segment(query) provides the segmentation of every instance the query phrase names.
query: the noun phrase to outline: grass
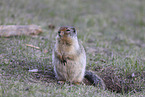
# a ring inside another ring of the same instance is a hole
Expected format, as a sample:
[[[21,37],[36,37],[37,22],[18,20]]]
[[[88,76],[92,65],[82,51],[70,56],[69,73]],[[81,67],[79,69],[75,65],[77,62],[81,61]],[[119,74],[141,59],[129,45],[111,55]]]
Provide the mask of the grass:
[[[145,94],[145,75],[145,32],[145,14],[144,9],[145,1],[143,0],[101,0],[74,0],[73,2],[69,0],[15,0],[0,0],[0,25],[7,25],[14,24],[21,25],[35,24],[42,27],[44,33],[36,37],[26,36],[22,36],[6,38],[2,37],[0,39],[0,96],[4,97],[7,96],[15,97],[18,96],[34,96],[38,97],[43,96],[93,96],[97,97],[102,96],[107,97],[126,96],[143,97]],[[29,69],[37,69],[44,71],[52,71],[53,67],[51,64],[51,51],[52,51],[55,38],[57,32],[57,28],[64,25],[68,25],[75,26],[78,31],[78,38],[83,41],[83,44],[86,50],[87,56],[87,70],[95,71],[99,75],[105,80],[108,76],[114,76],[114,81],[117,82],[115,79],[121,79],[127,84],[133,83],[130,85],[135,89],[132,89],[126,93],[119,93],[111,92],[107,90],[104,91],[92,86],[86,86],[82,85],[74,86],[76,85],[71,86],[67,84],[61,86],[56,84],[56,81],[49,79],[49,77],[40,77],[43,75],[36,74],[38,78],[37,79],[32,75],[36,75],[28,72]],[[31,44],[40,47],[40,50],[28,47],[24,44]],[[57,27],[53,30],[47,26],[51,24]],[[131,74],[135,74],[134,78]]]

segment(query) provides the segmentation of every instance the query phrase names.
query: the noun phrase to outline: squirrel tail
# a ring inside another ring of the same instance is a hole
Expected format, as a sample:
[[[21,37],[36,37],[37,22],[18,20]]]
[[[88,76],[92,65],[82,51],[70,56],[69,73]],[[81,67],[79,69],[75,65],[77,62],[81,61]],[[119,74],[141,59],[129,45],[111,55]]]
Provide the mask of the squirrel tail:
[[[104,90],[105,90],[106,87],[104,81],[101,79],[103,78],[101,78],[96,74],[90,71],[86,71],[85,73],[85,77],[89,82],[90,80],[90,83],[96,87],[98,87]]]

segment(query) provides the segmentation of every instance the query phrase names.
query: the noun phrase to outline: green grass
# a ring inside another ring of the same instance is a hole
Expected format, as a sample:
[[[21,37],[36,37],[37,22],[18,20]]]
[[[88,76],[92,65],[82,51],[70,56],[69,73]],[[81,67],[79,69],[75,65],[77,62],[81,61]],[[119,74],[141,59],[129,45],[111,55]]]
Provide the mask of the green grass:
[[[0,25],[9,25],[13,24],[22,25],[34,24],[38,25],[42,27],[44,33],[38,36],[39,37],[24,36],[5,38],[1,37],[0,40],[0,96],[9,96],[13,97],[20,96],[26,96],[24,97],[34,96],[38,97],[43,96],[84,96],[97,97],[102,96],[107,97],[126,96],[143,97],[145,94],[145,75],[145,10],[145,0],[87,0],[73,0],[75,1],[67,0],[0,0]],[[90,70],[96,71],[96,68],[100,67],[102,68],[97,69],[98,74],[102,73],[106,73],[105,69],[109,67],[115,70],[114,72],[115,76],[121,76],[123,80],[128,82],[133,81],[135,86],[138,86],[141,91],[132,90],[125,94],[120,94],[106,90],[100,90],[95,87],[91,86],[77,85],[79,86],[70,86],[66,84],[62,86],[56,84],[56,82],[51,82],[45,81],[41,79],[37,80],[28,72],[28,69],[35,69],[37,68],[43,71],[53,70],[53,66],[51,64],[51,58],[53,46],[58,27],[67,25],[76,27],[78,31],[78,38],[83,41],[83,44],[86,50],[87,56],[87,69]],[[31,44],[40,47],[40,50],[34,48],[28,47],[24,44]],[[48,28],[49,23],[55,25],[56,29],[52,30]],[[136,74],[134,78],[128,78],[132,73]],[[45,52],[46,49],[49,52]]]

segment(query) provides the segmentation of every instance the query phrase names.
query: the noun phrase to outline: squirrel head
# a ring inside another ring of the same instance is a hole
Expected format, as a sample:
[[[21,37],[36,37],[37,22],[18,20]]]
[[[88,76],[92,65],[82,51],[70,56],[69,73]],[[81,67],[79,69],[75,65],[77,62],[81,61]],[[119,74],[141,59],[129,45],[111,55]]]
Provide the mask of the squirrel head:
[[[60,38],[69,37],[77,37],[77,32],[75,28],[73,27],[67,26],[63,26],[65,27],[60,27],[60,29],[58,31],[58,35]]]

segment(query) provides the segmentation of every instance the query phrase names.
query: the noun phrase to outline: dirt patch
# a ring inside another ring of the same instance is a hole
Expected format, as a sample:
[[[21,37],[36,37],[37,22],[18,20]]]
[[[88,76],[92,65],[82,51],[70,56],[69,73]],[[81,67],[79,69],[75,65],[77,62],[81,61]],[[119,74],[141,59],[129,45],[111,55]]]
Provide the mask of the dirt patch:
[[[103,68],[98,66],[98,67],[95,68],[95,71],[91,72],[90,71],[86,71],[84,81],[83,79],[84,84],[88,85],[92,85],[96,87],[99,87],[104,86],[98,82],[102,82],[102,80],[103,80],[107,90],[111,91],[112,92],[121,93],[138,92],[144,89],[145,81],[145,72],[136,72],[133,74],[129,74],[117,73],[115,72],[119,70],[117,68],[107,67],[108,68]],[[44,67],[48,69],[42,70],[38,65],[38,72],[36,72],[30,73],[30,77],[27,77],[29,81],[34,82],[41,82],[39,81],[50,83],[57,83],[53,69],[50,67],[51,68],[46,67]],[[12,63],[9,67],[8,65],[9,69],[6,73],[10,75],[5,77],[9,77],[14,76],[16,75],[13,75],[12,71],[13,70],[15,69],[20,70],[18,69],[22,70],[22,68],[24,72],[27,72],[29,69],[27,65],[32,65],[36,63],[27,62],[21,61],[23,62],[16,61],[12,61],[13,64],[15,64],[13,67]],[[22,75],[19,74],[21,77],[23,74]],[[98,84],[100,85],[102,86],[98,86]],[[41,64],[40,65],[41,67]],[[12,67],[12,70],[11,69]],[[98,75],[100,76],[97,76]]]
[[[117,70],[111,67],[107,67],[109,68],[101,69],[102,68],[98,69],[97,67],[96,71],[100,70],[100,69],[103,71],[99,72],[100,77],[103,79],[103,80],[105,84],[107,89],[113,92],[120,93],[127,93],[132,91],[133,92],[138,92],[142,90],[144,88],[145,88],[143,84],[144,84],[145,74],[145,72],[136,72],[135,74],[131,73],[133,74],[125,74],[127,75],[120,73],[121,74],[116,73]]]
[[[133,92],[138,92],[142,90],[144,88],[140,86],[139,87],[139,82],[136,80],[137,78],[130,77],[132,76],[128,74],[126,77],[122,76],[120,75],[122,74],[115,74],[115,69],[114,69],[110,67],[107,68],[101,71],[101,73],[98,73],[104,82],[106,86],[106,90],[107,89],[112,92],[121,93],[127,93],[132,91]],[[57,80],[56,79],[53,71],[48,71],[42,72],[44,71],[40,71],[36,73],[32,73],[33,79],[38,80],[44,81],[49,83],[53,82],[52,83],[56,82],[57,84]],[[86,76],[85,74],[85,79],[82,81],[87,85],[93,85],[97,87],[95,82],[97,81],[94,81],[94,77]],[[145,73],[142,73],[141,75],[142,81],[141,79],[140,84],[143,83],[144,83]],[[139,73],[134,74],[137,76],[137,74],[140,75]],[[95,75],[96,74],[92,75],[95,76]]]

